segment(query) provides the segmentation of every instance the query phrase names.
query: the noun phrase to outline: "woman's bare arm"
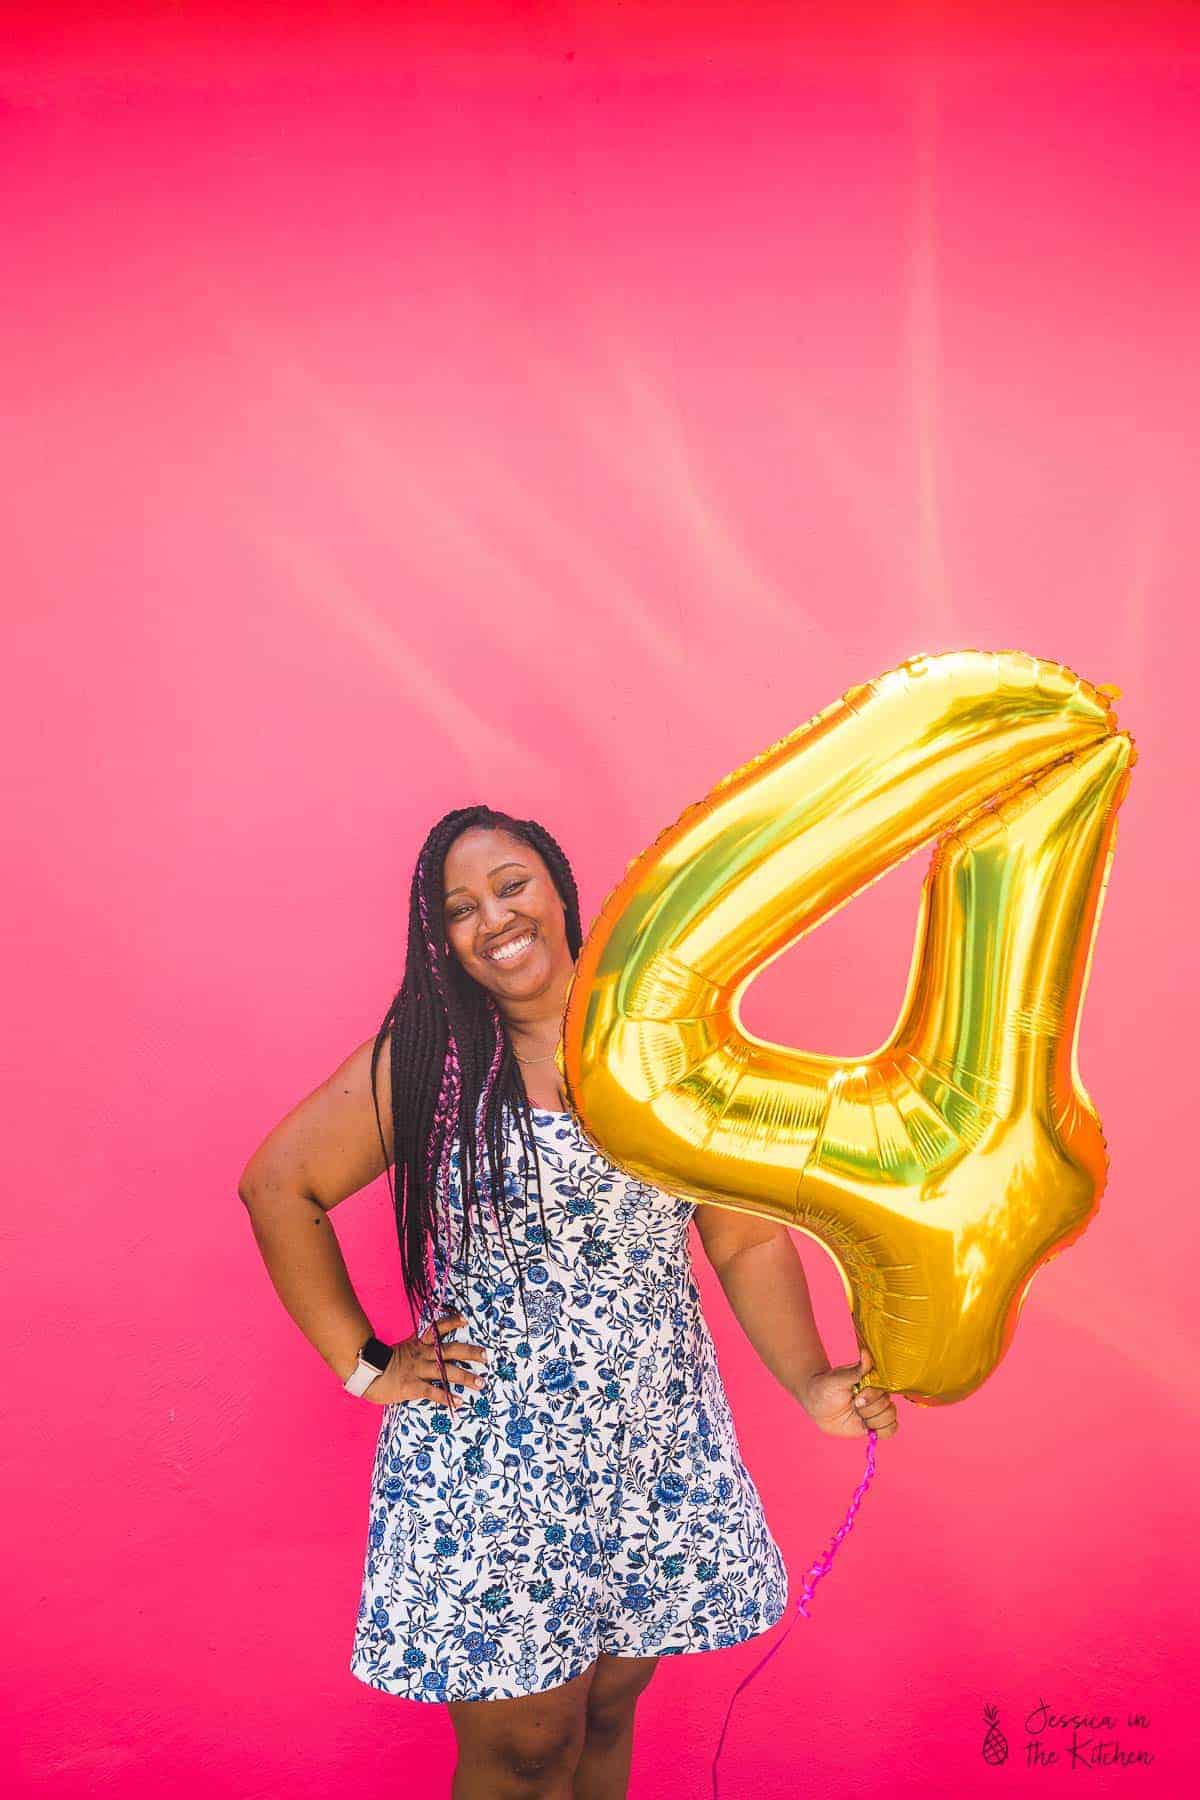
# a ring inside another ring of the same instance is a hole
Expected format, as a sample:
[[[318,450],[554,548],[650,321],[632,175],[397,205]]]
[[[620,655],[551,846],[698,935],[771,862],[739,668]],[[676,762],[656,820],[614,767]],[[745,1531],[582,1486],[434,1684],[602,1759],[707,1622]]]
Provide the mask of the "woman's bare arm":
[[[732,1209],[700,1203],[693,1217],[701,1240],[738,1321],[766,1367],[802,1405],[812,1376],[831,1367],[814,1318],[806,1276],[792,1237],[785,1225]]]
[[[254,1151],[239,1180],[238,1193],[248,1211],[258,1247],[279,1298],[296,1325],[343,1382],[354,1369],[358,1350],[373,1328],[354,1291],[328,1214],[335,1206],[376,1179],[393,1160],[389,1041],[385,1038],[375,1072],[384,1142],[381,1146],[369,1080],[373,1038],[361,1044],[324,1083],[289,1112]]]

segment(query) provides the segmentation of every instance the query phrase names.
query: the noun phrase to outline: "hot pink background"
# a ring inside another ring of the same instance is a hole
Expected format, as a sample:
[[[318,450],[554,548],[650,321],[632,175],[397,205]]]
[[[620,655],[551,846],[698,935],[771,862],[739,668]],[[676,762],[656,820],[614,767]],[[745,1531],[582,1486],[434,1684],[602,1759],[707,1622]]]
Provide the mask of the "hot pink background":
[[[27,6],[1,48],[6,706],[9,871],[6,1540],[15,1555],[4,1756],[19,1794],[323,1799],[336,1792],[446,1793],[454,1748],[445,1711],[374,1693],[348,1674],[378,1411],[348,1400],[274,1298],[234,1185],[264,1131],[376,1028],[401,976],[411,862],[428,825],[448,807],[482,800],[543,819],[574,859],[589,922],[629,859],[718,778],[857,683],[922,650],[1017,646],[1125,690],[1117,711],[1139,745],[1097,948],[1079,1055],[1113,1155],[1109,1188],[1087,1236],[1036,1279],[1011,1354],[968,1404],[901,1413],[858,1523],[812,1608],[737,1706],[721,1765],[723,1798],[1065,1791],[1078,1769],[1024,1764],[1030,1711],[1109,1712],[1152,1765],[1090,1775],[1105,1790],[1174,1795],[1194,1765],[1194,1249],[1195,588],[1200,26],[1188,6],[813,7],[808,5]],[[850,1056],[882,1040],[903,994],[923,855],[771,967],[744,1008],[753,1031]],[[754,1360],[697,1245],[698,1271],[747,1459],[799,1589],[863,1472],[862,1447],[821,1437]],[[773,1639],[663,1663],[640,1708],[632,1796],[702,1796],[727,1697]],[[384,1183],[335,1215],[352,1276],[381,1334],[409,1331]],[[854,1339],[833,1264],[800,1239],[829,1353],[847,1359]],[[1011,1748],[1002,1770],[979,1755],[991,1702]]]

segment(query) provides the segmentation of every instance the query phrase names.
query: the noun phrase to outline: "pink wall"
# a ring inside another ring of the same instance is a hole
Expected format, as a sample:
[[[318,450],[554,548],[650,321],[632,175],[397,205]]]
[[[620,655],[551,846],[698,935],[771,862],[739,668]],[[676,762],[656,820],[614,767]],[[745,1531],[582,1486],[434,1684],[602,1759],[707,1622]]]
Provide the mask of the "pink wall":
[[[16,1550],[4,1756],[20,1795],[318,1800],[367,1785],[444,1794],[454,1751],[446,1714],[366,1690],[348,1674],[377,1411],[348,1400],[274,1299],[234,1186],[260,1135],[376,1027],[401,975],[411,860],[436,815],[479,798],[545,820],[574,859],[589,920],[629,858],[718,778],[855,683],[920,650],[1018,646],[1118,686],[1139,753],[1098,942],[1079,1056],[1112,1150],[1110,1187],[1088,1235],[1035,1281],[1012,1352],[976,1398],[944,1411],[906,1407],[856,1528],[806,1620],[738,1703],[721,1766],[723,1799],[1066,1791],[1065,1739],[1054,1767],[1025,1766],[1032,1709],[1115,1714],[1120,1745],[1156,1758],[1095,1783],[1171,1796],[1192,1768],[1196,1485],[1193,1290],[1194,776],[1200,23],[1189,5],[910,7],[734,4],[169,7],[145,4],[27,6],[0,50],[7,667],[8,995],[6,1542]],[[767,973],[744,1008],[752,1030],[849,1055],[879,1043],[901,998],[924,858],[894,874]],[[820,1437],[758,1366],[703,1262],[700,1275],[746,1455],[798,1588],[863,1470],[860,1447]],[[769,1640],[664,1664],[640,1709],[634,1800],[702,1795],[726,1699]],[[336,1215],[351,1273],[379,1330],[408,1332],[384,1184]],[[801,1240],[828,1349],[840,1361],[854,1344],[833,1265]],[[1000,1771],[981,1761],[984,1704],[997,1704],[1011,1755]]]

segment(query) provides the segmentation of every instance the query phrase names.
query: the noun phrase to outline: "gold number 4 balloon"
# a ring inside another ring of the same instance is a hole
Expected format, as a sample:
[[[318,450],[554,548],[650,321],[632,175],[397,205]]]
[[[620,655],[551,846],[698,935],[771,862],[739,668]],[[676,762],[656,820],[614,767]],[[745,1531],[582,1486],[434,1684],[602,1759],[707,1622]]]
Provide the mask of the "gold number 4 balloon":
[[[1008,1347],[1034,1273],[1085,1229],[1107,1181],[1106,1142],[1077,1066],[1078,1028],[1121,804],[1137,754],[1111,709],[1119,689],[1092,686],[1061,666],[1015,651],[963,651],[913,659],[844,697],[721,781],[632,863],[590,929],[572,978],[559,1057],[571,1105],[590,1140],[632,1175],[699,1201],[752,1212],[801,1230],[825,1246],[839,1267],[859,1338],[875,1359],[871,1383],[926,1405],[958,1401],[983,1383]],[[763,967],[913,851],[933,841],[907,988],[897,1025],[883,1046],[851,1063],[756,1038],[740,1024],[739,997]]]

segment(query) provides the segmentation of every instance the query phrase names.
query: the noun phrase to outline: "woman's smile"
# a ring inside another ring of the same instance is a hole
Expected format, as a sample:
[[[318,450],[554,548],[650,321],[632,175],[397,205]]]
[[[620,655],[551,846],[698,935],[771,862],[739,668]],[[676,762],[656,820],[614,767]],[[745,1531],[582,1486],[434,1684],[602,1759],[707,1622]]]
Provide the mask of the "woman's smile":
[[[535,941],[537,934],[535,928],[529,927],[503,941],[499,944],[483,952],[484,957],[497,966],[506,967],[523,960]]]

